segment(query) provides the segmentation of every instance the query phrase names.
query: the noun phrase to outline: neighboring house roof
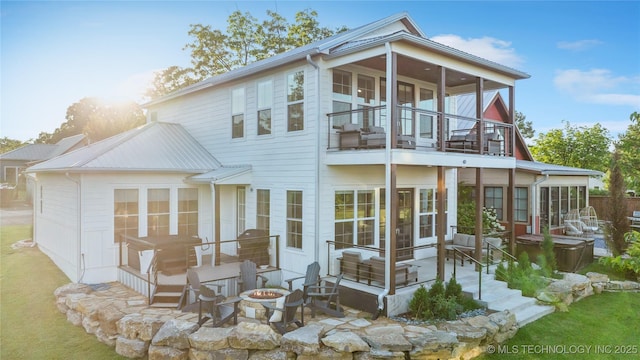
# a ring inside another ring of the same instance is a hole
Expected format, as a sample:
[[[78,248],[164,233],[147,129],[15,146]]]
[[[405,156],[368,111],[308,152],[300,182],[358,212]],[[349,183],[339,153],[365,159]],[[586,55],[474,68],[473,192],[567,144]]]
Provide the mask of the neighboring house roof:
[[[468,94],[456,95],[456,115],[464,117],[473,118],[477,118],[476,113],[476,109],[475,105],[476,95],[475,93],[470,93]],[[483,95],[483,105],[482,109],[483,113],[487,110],[490,105],[494,102],[494,97],[499,96],[499,92],[496,90],[490,91],[485,91]]]
[[[221,167],[220,163],[206,150],[179,124],[153,122],[70,152],[28,168],[26,172],[48,172],[63,171],[68,172],[135,171],[172,172],[203,173]]]
[[[387,42],[406,41],[418,46],[452,57],[496,70],[518,79],[530,78],[528,74],[456,49],[444,45],[428,39],[408,14],[403,12],[379,20],[332,36],[321,40],[253,63],[210,78],[154,100],[143,105],[146,107],[234,80],[297,61],[305,59],[308,55],[325,54],[331,57],[340,56],[378,46]],[[390,34],[381,34],[379,30],[398,22],[404,25],[404,29],[395,31]]]
[[[81,142],[86,137],[82,134],[67,137],[62,139],[55,144],[29,144],[0,155],[0,160],[19,160],[29,162],[47,160],[64,153],[68,151]]]
[[[602,172],[594,170],[584,169],[545,163],[533,161],[520,160],[516,160],[516,169],[532,173],[543,175],[553,175],[576,176],[603,176]]]

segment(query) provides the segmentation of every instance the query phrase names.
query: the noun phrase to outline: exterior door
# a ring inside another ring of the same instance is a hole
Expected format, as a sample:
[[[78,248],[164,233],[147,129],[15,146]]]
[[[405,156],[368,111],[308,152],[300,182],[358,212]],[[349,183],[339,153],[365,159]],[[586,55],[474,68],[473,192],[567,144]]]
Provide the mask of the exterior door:
[[[413,200],[414,196],[413,189],[398,189],[398,213],[396,234],[397,242],[397,260],[399,261],[413,258],[413,247],[414,243],[413,238],[414,227],[413,220]]]

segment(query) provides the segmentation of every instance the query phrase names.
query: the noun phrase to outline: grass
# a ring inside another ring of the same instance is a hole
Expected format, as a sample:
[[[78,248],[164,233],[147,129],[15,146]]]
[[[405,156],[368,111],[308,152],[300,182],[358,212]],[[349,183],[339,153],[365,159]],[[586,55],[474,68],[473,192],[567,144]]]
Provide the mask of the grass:
[[[115,349],[98,341],[94,335],[87,334],[82,327],[77,327],[67,322],[65,315],[59,312],[55,304],[54,290],[60,286],[69,283],[69,279],[56,267],[50,259],[36,248],[11,249],[11,245],[19,240],[31,238],[32,226],[3,226],[0,230],[0,289],[0,359],[126,359],[115,353]]]
[[[515,337],[500,346],[495,353],[484,355],[478,358],[484,360],[509,358],[528,359],[612,359],[637,358],[640,354],[640,345],[638,338],[640,331],[640,293],[628,292],[620,293],[604,293],[586,298],[569,306],[569,312],[555,312],[525,326],[519,330]],[[615,353],[617,351],[631,350],[632,355]],[[549,349],[555,349],[562,353],[549,353]],[[505,351],[510,350],[509,356]],[[542,353],[546,349],[547,353]],[[502,349],[502,353],[497,352]]]
[[[581,270],[580,269],[579,273],[584,275],[588,272],[595,272],[608,275],[610,280],[620,281],[629,280],[634,280],[633,278],[629,277],[624,273],[613,270],[610,266],[603,265],[596,260],[590,264]]]

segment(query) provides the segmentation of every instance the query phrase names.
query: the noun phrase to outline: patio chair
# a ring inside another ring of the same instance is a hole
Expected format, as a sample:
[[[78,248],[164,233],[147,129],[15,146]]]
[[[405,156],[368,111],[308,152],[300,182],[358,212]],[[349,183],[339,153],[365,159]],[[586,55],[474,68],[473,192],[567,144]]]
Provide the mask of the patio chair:
[[[297,289],[285,297],[277,300],[275,305],[270,303],[263,303],[266,312],[267,322],[268,325],[273,325],[281,335],[287,332],[289,325],[294,324],[300,327],[304,327],[304,310],[303,306],[304,302],[303,297],[303,292],[299,289]],[[297,319],[298,308],[300,308],[300,320]]]
[[[200,290],[202,285],[200,281],[198,273],[192,268],[188,268],[187,271],[187,283],[183,289],[180,301],[178,306],[184,305],[185,301],[188,303],[182,308],[182,312],[194,312],[196,308],[196,304],[198,300],[200,294]],[[208,283],[203,286],[210,287],[216,287],[219,294],[221,292],[221,288],[224,287],[224,284],[214,284]],[[191,298],[195,299],[191,302],[190,300]]]
[[[346,250],[342,252],[342,256],[343,257],[339,258],[340,262],[340,273],[345,275],[346,278],[355,279],[358,283],[360,280],[360,272],[364,265],[361,253],[356,251]]]
[[[304,279],[304,282],[302,283],[303,291],[303,298],[306,302],[308,290],[308,287],[314,285],[319,285],[320,281],[320,266],[318,262],[314,262],[309,264],[306,271],[306,274],[307,275],[283,280],[288,283],[289,291],[293,291],[293,281],[301,279]]]
[[[316,311],[320,311],[328,315],[335,317],[345,317],[343,310],[340,305],[339,294],[339,285],[343,275],[339,274],[332,285],[328,285],[327,281],[323,279],[324,285],[320,286],[310,286],[308,295],[309,297],[309,301],[305,306],[311,309],[312,318],[314,318]]]
[[[212,320],[212,327],[219,327],[230,320],[232,317],[234,320],[234,325],[237,325],[238,305],[242,298],[225,299],[219,295],[212,289],[202,284],[200,288],[200,293],[198,297],[199,307],[198,325],[202,326],[210,320]]]
[[[264,287],[268,280],[266,277],[257,273],[257,267],[255,263],[249,260],[245,260],[240,267],[240,275],[238,280],[238,284],[240,288],[240,292],[251,290]],[[260,285],[258,288],[258,280],[260,280]]]

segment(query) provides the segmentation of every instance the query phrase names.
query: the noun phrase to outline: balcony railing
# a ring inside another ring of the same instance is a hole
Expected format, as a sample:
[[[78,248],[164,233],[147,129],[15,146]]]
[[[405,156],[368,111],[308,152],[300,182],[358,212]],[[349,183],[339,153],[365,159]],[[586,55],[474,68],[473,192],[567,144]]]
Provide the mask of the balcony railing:
[[[512,125],[489,119],[478,119],[404,106],[396,106],[396,137],[392,148],[425,151],[459,152],[498,156],[513,156],[514,133]],[[386,134],[390,129],[388,121],[387,105],[371,107],[362,107],[357,109],[327,114],[328,118],[328,150],[353,150],[380,149],[386,147]]]

